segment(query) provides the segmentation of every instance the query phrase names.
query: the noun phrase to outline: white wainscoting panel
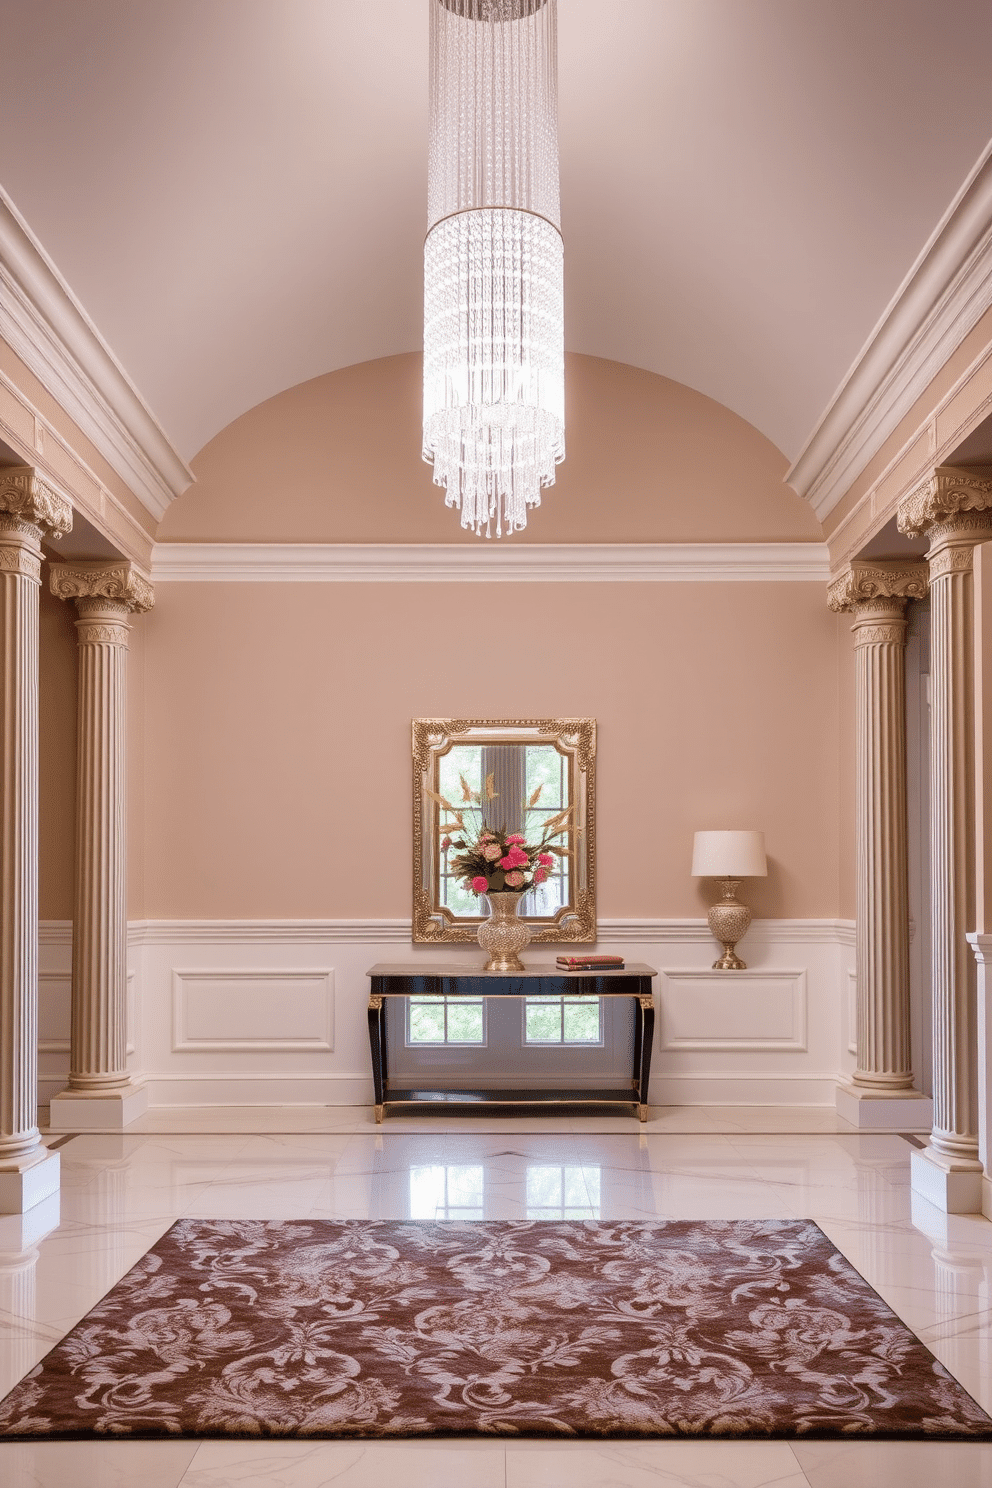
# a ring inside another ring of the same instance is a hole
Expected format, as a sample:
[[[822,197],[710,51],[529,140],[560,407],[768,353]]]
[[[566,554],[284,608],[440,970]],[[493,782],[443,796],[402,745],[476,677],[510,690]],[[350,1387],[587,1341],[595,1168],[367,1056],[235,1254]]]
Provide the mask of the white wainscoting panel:
[[[137,1045],[128,1067],[146,1080],[151,1106],[244,1105],[371,1105],[372,1093],[367,1024],[368,968],[378,962],[482,961],[470,946],[412,945],[409,919],[313,921],[142,921],[129,926],[129,1040]],[[597,949],[656,967],[657,1034],[652,1066],[651,1101],[658,1105],[833,1105],[837,1079],[850,1061],[847,998],[854,953],[852,924],[835,920],[754,921],[742,948],[749,970],[739,974],[710,971],[717,947],[703,919],[600,920]],[[68,985],[71,960],[71,926],[47,922],[41,933],[42,1009],[41,1098],[64,1087],[69,1031]],[[553,963],[558,947],[538,945],[524,953],[529,963]]]
[[[304,1052],[332,1053],[334,1049],[334,997],[333,970],[283,970],[225,969],[173,970],[173,1053],[255,1053],[278,1054]]]
[[[683,1051],[760,1052],[807,1052],[807,980],[805,970],[745,970],[734,972],[693,969],[665,970],[660,975],[659,1050],[674,1052]]]

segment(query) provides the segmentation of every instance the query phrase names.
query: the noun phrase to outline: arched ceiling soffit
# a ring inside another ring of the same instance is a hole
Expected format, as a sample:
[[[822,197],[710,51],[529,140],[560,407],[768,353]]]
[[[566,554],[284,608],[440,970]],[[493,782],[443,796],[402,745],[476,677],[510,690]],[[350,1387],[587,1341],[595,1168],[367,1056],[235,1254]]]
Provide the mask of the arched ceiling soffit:
[[[421,345],[421,246],[425,223],[427,16],[425,0],[58,0],[0,0],[6,83],[0,91],[2,183],[186,459],[234,418],[279,391],[325,372]],[[983,0],[559,0],[560,137],[569,349],[655,371],[728,405],[793,458],[986,143],[992,98],[992,8]]]

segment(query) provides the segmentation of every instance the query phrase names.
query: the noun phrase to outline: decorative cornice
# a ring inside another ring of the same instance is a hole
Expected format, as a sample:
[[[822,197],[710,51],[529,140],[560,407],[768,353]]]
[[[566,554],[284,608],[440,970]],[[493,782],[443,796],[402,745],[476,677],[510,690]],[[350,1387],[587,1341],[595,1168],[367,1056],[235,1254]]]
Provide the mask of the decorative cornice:
[[[928,570],[925,562],[879,561],[855,560],[828,586],[828,606],[836,612],[848,610],[875,600],[904,600],[925,598],[928,590]]]
[[[831,512],[992,303],[992,143],[985,150],[898,290],[785,478],[810,504],[821,521]]]
[[[51,483],[43,479],[32,466],[0,467],[0,511],[19,521],[33,525],[41,530],[43,535],[58,538],[68,533],[72,527],[72,508],[70,502]]]
[[[900,502],[897,517],[898,530],[909,537],[923,536],[931,528],[961,514],[984,512],[992,507],[992,479],[987,474],[960,468],[942,466],[936,468],[925,482]]]
[[[50,589],[56,597],[65,600],[107,599],[117,602],[128,612],[145,612],[154,606],[154,591],[151,584],[128,562],[72,562],[50,564]]]
[[[153,516],[160,521],[171,501],[190,485],[194,477],[54,265],[8,197],[0,187],[0,334]]]
[[[827,548],[822,542],[749,544],[586,544],[505,546],[397,544],[155,544],[151,575],[155,582],[709,582],[824,582],[829,576]]]

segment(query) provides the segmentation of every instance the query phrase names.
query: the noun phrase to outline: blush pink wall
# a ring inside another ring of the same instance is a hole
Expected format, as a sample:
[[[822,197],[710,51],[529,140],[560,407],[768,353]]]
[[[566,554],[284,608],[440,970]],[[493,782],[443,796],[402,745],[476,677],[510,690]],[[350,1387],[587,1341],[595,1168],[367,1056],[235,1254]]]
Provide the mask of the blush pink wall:
[[[766,831],[771,875],[748,885],[749,900],[760,916],[833,916],[838,913],[838,619],[827,610],[819,584],[718,584],[164,584],[145,622],[144,837],[144,908],[154,918],[406,917],[411,902],[411,717],[419,715],[494,717],[588,714],[599,720],[599,913],[611,917],[697,916],[704,912],[709,892],[689,877],[692,832],[699,827],[758,827]]]
[[[421,456],[422,357],[412,353],[353,366],[298,385],[250,410],[215,437],[192,462],[197,483],[171,506],[157,534],[162,541],[366,542],[475,543],[475,535],[463,532]],[[764,436],[721,404],[666,378],[615,362],[571,354],[566,359],[567,458],[517,543],[821,540],[822,532],[809,506],[783,484],[788,461]]]
[[[39,599],[39,914],[42,919],[72,919],[73,910],[73,872],[75,827],[76,716],[77,652],[74,606],[54,597],[47,588],[47,570],[43,565],[43,583]]]

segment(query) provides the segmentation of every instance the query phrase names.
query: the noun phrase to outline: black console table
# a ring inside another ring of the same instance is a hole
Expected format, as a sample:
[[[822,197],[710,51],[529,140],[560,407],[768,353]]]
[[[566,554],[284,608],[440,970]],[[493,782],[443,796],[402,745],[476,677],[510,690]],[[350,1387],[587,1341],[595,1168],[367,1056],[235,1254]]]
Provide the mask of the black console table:
[[[649,966],[631,963],[622,970],[591,972],[563,972],[548,963],[512,973],[485,972],[466,965],[384,963],[370,968],[371,988],[368,1011],[376,1122],[381,1122],[387,1107],[509,1105],[556,1107],[571,1105],[636,1105],[641,1122],[648,1120],[648,1087],[654,1023],[652,980],[657,973]],[[579,994],[599,998],[630,998],[634,1000],[634,1027],[630,1083],[612,1088],[573,1088],[546,1090],[509,1087],[505,1089],[427,1089],[397,1088],[389,1078],[387,1066],[386,1021],[388,1000],[413,996],[448,997],[570,997]]]

